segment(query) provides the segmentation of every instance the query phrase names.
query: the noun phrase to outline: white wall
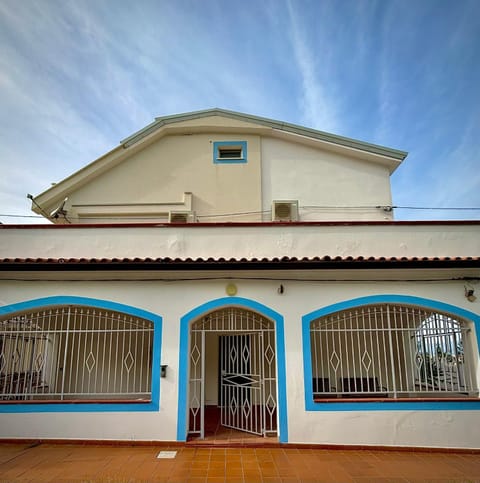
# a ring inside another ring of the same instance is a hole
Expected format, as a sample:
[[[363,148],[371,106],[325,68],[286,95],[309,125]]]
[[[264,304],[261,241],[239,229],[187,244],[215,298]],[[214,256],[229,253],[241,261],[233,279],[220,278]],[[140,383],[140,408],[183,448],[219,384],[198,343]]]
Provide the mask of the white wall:
[[[480,436],[477,430],[480,423],[480,411],[467,411],[309,412],[305,411],[301,330],[301,316],[324,306],[361,296],[385,294],[402,294],[441,301],[479,314],[479,302],[471,303],[464,298],[463,282],[315,282],[283,281],[285,292],[281,295],[277,292],[279,281],[255,281],[237,280],[238,295],[262,303],[283,315],[285,319],[285,343],[288,403],[289,441],[301,443],[398,445],[411,446],[480,448]],[[188,311],[211,300],[225,296],[226,280],[208,281],[171,282],[149,281],[60,281],[0,281],[0,300],[2,305],[49,296],[66,295],[92,297],[130,305],[159,314],[163,317],[162,364],[168,364],[167,377],[161,380],[160,412],[134,413],[70,413],[0,414],[0,438],[63,438],[159,440],[171,441],[176,439],[178,388],[179,319]]]
[[[194,258],[252,258],[337,256],[346,257],[477,257],[480,252],[480,224],[446,224],[358,224],[290,225],[244,226],[240,224],[229,226],[198,226],[194,225],[174,226],[162,225],[146,227],[100,227],[90,228],[59,226],[14,227],[0,226],[0,257],[18,258],[37,257],[68,258],[72,257],[119,258],[147,257]]]

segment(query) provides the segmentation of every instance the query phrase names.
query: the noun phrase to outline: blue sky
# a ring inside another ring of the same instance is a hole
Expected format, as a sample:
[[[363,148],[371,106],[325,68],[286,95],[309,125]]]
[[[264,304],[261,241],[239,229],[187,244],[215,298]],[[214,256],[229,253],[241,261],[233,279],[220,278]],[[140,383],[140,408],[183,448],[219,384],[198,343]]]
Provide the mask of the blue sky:
[[[26,193],[37,194],[118,145],[119,141],[159,116],[219,107],[294,123],[410,152],[392,177],[394,205],[443,208],[436,210],[396,210],[396,219],[480,219],[480,210],[451,211],[452,207],[480,207],[480,1],[476,0],[242,0],[0,0],[0,221],[4,223],[33,223],[36,218],[8,217],[4,214],[32,215]]]

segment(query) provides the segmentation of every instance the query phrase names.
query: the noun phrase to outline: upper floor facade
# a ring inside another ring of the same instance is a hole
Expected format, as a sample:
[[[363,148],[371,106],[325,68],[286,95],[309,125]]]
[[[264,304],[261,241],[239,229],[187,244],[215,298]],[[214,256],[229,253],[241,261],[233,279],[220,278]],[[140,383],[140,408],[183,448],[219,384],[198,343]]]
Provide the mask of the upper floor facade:
[[[57,224],[179,223],[327,221],[389,221],[393,219],[390,176],[408,153],[277,121],[220,109],[202,111],[158,118],[153,123],[122,141],[119,146],[72,175],[33,198],[32,209]]]

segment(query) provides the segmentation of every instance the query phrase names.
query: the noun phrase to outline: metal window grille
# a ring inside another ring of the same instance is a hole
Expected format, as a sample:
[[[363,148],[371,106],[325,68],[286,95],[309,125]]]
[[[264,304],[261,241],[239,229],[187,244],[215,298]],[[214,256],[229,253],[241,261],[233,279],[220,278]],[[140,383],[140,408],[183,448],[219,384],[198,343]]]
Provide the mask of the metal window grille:
[[[153,323],[127,314],[84,306],[60,306],[25,312],[0,319],[0,400],[7,400],[136,399],[151,399],[151,388],[153,333]]]
[[[478,389],[471,356],[475,353],[475,344],[468,321],[422,308],[396,305],[375,305],[358,307],[326,316],[312,322],[310,329],[312,372],[312,386],[314,399],[337,397],[390,397],[394,398],[478,396]]]

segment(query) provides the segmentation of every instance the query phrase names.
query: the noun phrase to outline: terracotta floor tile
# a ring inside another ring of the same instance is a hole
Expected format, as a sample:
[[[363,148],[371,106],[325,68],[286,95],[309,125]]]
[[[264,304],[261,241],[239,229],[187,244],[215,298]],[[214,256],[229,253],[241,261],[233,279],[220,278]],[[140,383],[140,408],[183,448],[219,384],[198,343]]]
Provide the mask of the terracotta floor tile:
[[[253,454],[249,454],[243,455],[242,453],[242,457],[241,459],[244,464],[247,464],[251,462],[258,462],[258,461],[257,457]]]
[[[226,467],[225,472],[228,475],[235,476],[239,476],[243,475],[243,467],[241,466],[237,466],[239,467]]]
[[[211,457],[210,453],[211,452],[207,453],[200,452],[194,456],[194,460],[197,461],[209,461]]]
[[[241,454],[244,455],[255,455],[256,453],[256,449],[251,447],[249,448],[242,448],[241,450]]]
[[[247,467],[248,468],[244,468],[244,477],[250,477],[248,478],[254,477],[261,478],[261,474],[260,470],[257,470],[251,469]]]
[[[243,483],[244,479],[243,480],[243,476],[231,476],[227,475],[224,481],[227,483]]]
[[[283,468],[277,468],[278,474],[279,476],[284,477],[297,478],[298,476],[296,471],[294,467],[285,467]]]
[[[236,461],[240,462],[242,460],[242,456],[241,453],[236,454],[230,453],[226,453],[225,458],[226,461],[228,462],[232,462]]]
[[[207,468],[203,467],[193,468],[193,466],[190,470],[190,477],[199,477],[206,476],[207,472]]]
[[[428,453],[424,452],[336,450],[289,448],[198,448],[172,446],[171,450],[178,451],[174,459],[156,459],[159,450],[166,450],[165,446],[136,446],[122,447],[42,444],[34,447],[0,444],[0,483],[76,483],[171,483],[178,482],[205,483],[219,481],[234,483],[265,483],[269,482],[304,483],[381,483],[461,483],[480,483],[480,454]]]
[[[224,477],[225,475],[225,469],[223,468],[214,468],[210,469],[210,467],[207,472],[207,478],[214,477]]]

